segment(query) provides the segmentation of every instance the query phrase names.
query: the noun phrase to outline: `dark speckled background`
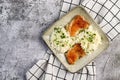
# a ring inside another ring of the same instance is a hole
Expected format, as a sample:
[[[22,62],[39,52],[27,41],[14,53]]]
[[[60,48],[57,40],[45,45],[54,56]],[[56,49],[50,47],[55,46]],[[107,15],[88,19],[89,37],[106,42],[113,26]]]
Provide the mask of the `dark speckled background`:
[[[25,80],[25,74],[27,70],[31,68],[34,64],[35,63],[44,56],[44,54],[48,48],[47,47],[41,38],[41,36],[44,30],[50,25],[58,19],[61,5],[61,0],[0,0],[0,80]],[[120,34],[114,41],[110,43],[110,46],[105,52],[95,59],[96,64],[97,76],[97,80],[120,80]]]

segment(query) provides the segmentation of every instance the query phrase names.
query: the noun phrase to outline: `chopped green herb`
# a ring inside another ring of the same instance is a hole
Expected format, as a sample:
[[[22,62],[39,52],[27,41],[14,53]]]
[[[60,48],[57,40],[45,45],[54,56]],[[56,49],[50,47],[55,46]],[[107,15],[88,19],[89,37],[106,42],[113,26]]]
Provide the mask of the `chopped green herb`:
[[[79,33],[86,31],[83,29],[84,30],[80,30]]]
[[[62,44],[62,47],[64,47],[64,44]]]
[[[89,37],[86,39],[90,42],[93,42],[93,37]]]
[[[81,40],[84,40],[84,38],[81,38]]]
[[[56,39],[52,40],[54,41],[58,40]]]
[[[56,45],[59,45],[60,42],[58,41],[56,41]]]
[[[73,47],[71,46],[73,45],[69,44],[70,47]]]
[[[61,32],[61,28],[56,28],[55,26],[54,31],[57,31],[55,32],[60,33]]]
[[[61,36],[60,36],[62,39],[66,37],[64,33],[63,32]]]
[[[95,32],[93,35],[96,36]]]
[[[89,34],[87,38],[87,39],[89,42],[93,42],[94,37],[95,39],[96,34],[94,33],[95,34],[87,32],[87,34]]]
[[[62,35],[61,38],[65,38],[65,35]]]
[[[57,45],[59,45],[58,41],[56,44]]]
[[[89,32],[85,32],[88,34],[89,34]]]
[[[88,53],[90,52],[85,52]]]
[[[94,51],[94,49],[90,50],[93,51]]]
[[[101,40],[103,40],[103,37],[101,37]]]
[[[54,29],[55,30],[57,30],[56,26]]]

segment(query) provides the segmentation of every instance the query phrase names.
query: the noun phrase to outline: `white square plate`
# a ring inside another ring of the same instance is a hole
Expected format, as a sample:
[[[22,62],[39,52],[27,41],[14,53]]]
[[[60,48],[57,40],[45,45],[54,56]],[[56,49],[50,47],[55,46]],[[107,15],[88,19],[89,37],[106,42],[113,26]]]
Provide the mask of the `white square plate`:
[[[91,17],[86,11],[83,7],[79,6],[75,8],[68,13],[59,20],[56,22],[45,31],[42,37],[43,37],[44,41],[47,43],[48,47],[52,50],[54,54],[59,60],[66,68],[67,70],[71,72],[75,72],[79,70],[90,62],[96,57],[109,46],[109,41],[105,34],[104,33],[98,25],[98,24],[95,23],[95,22]],[[97,50],[96,50],[91,54],[87,55],[82,58],[81,58],[73,65],[69,65],[68,62],[67,62],[64,54],[59,54],[59,51],[57,51],[51,47],[50,42],[50,35],[51,35],[53,31],[56,26],[64,26],[71,21],[71,19],[76,15],[80,15],[84,17],[86,21],[87,20],[91,25],[92,27],[93,25],[93,27],[99,34],[102,38],[102,44],[99,45]]]

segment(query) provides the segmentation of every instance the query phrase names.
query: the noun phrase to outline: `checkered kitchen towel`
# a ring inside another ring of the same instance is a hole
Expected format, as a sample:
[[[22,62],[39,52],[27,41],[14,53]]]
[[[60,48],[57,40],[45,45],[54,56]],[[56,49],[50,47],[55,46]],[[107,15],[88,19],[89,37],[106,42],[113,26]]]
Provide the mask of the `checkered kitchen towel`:
[[[95,74],[96,76],[95,70],[96,72],[95,67],[94,62],[93,62],[89,64],[81,70],[73,74],[74,73],[71,73],[65,69],[65,68],[58,60],[53,54],[52,56],[52,52],[49,50],[47,50],[47,51],[44,58],[43,59],[38,61],[26,74],[27,80],[95,80]]]
[[[62,7],[60,11],[60,17],[62,16],[78,5],[80,5],[84,7],[97,23],[101,26],[102,30],[106,33],[110,41],[114,40],[120,33],[120,0],[83,0],[63,0],[62,3]],[[96,80],[96,72],[94,62],[92,62],[79,71],[73,74],[67,71],[64,67],[52,54],[49,50],[48,50],[43,59],[38,61],[26,74],[26,76],[27,80]]]

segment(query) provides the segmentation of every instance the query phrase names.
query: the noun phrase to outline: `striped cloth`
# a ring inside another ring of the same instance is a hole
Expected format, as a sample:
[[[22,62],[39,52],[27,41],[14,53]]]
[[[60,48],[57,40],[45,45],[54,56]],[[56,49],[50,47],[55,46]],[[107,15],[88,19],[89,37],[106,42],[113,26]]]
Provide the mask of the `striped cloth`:
[[[62,6],[60,12],[60,17],[64,15],[68,12],[75,7],[79,5],[83,6],[97,23],[99,24],[102,29],[106,34],[108,37],[110,41],[114,40],[120,33],[120,0],[84,0],[82,3],[82,0],[63,0],[62,2]],[[73,74],[73,73],[68,72],[60,62],[53,56],[51,51],[47,50],[45,56],[42,60],[39,60],[28,72],[27,70],[26,76],[27,80],[96,80],[96,71],[94,62],[92,62],[84,67],[84,68],[77,72]]]

